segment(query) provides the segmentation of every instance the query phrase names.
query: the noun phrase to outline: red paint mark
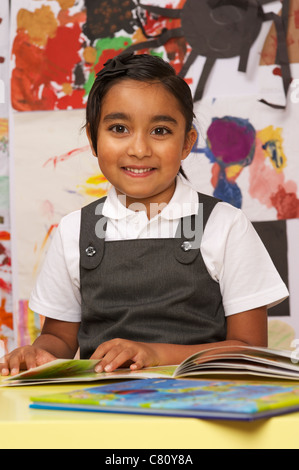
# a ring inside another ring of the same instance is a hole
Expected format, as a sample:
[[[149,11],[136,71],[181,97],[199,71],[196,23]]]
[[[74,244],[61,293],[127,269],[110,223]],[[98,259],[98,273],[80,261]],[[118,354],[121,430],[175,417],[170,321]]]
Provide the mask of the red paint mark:
[[[277,219],[290,219],[299,217],[299,200],[294,192],[286,192],[285,188],[280,185],[276,193],[271,196],[271,201],[273,205],[277,211]]]
[[[15,67],[12,72],[11,85],[11,99],[13,107],[20,111],[38,110],[49,109],[53,109],[56,98],[55,92],[50,85],[45,84],[40,94],[40,86],[43,81],[41,74],[42,65],[45,59],[44,50],[31,44],[27,33],[23,31],[19,31],[15,38],[12,49],[12,53],[15,57]]]
[[[86,10],[78,12],[73,15],[69,15],[69,10],[60,10],[58,14],[57,18],[61,27],[71,23],[77,23],[81,24],[86,22],[87,19]]]
[[[279,67],[275,67],[272,71],[273,75],[283,76],[282,75],[281,68]]]
[[[295,28],[298,29],[299,29],[299,10],[296,10],[293,12],[294,16],[294,20]]]
[[[11,97],[13,108],[20,111],[37,110],[65,109],[70,106],[74,108],[84,108],[83,100],[84,94],[84,90],[74,90],[71,95],[59,98],[57,91],[57,84],[62,86],[66,82],[71,83],[74,68],[81,60],[79,52],[82,46],[80,37],[81,31],[79,24],[75,23],[72,27],[68,26],[58,26],[55,38],[49,38],[45,47],[43,48],[33,45],[30,41],[27,33],[20,30],[16,36],[13,44],[12,53],[15,57],[15,67],[12,72],[11,85]],[[56,87],[53,86],[52,82],[56,82]]]
[[[0,231],[0,240],[10,240],[10,233],[6,231]]]
[[[4,280],[0,278],[0,289],[4,290],[6,293],[10,293],[12,288],[11,283],[8,283],[4,281]]]
[[[1,56],[0,59],[0,63],[4,63],[5,62],[5,58]]]
[[[90,149],[89,145],[83,147],[74,149],[59,156],[56,156],[49,159],[43,164],[43,168],[44,167],[49,163],[52,162],[55,168],[57,164],[58,163],[62,162],[74,156]]]
[[[147,34],[154,37],[162,33],[163,35],[163,30],[170,30],[181,27],[181,18],[168,18],[166,12],[164,16],[159,16],[153,15],[149,12],[145,12],[145,16],[144,29]],[[167,41],[164,46],[166,51],[169,63],[170,63],[178,74],[183,65],[187,52],[190,51],[190,47],[183,36],[178,38],[173,38]],[[181,0],[175,9],[183,9],[186,0]],[[169,3],[164,8],[173,9],[173,5]],[[139,53],[143,53],[140,50]],[[145,52],[147,51],[145,47]]]
[[[212,167],[211,173],[212,175],[211,180],[211,184],[215,189],[218,183],[220,171],[220,165],[218,163],[214,163]]]
[[[41,246],[41,250],[43,250],[52,232],[56,227],[57,229],[58,224],[52,224],[48,230],[45,237],[44,238],[44,239]]]
[[[7,312],[5,308],[6,300],[7,299],[2,299],[0,309],[0,325],[5,325],[12,330],[13,328],[13,316],[11,312]]]
[[[67,95],[59,99],[57,103],[57,108],[61,110],[71,108],[69,107],[76,108],[81,108],[83,107],[82,103],[85,95],[85,90],[83,89],[75,89],[72,93],[71,95]]]
[[[72,80],[72,73],[75,65],[81,61],[81,59],[78,52],[82,45],[80,41],[81,29],[78,24],[74,24],[72,27],[58,26],[55,37],[48,39],[45,49],[45,59],[41,71],[41,77],[44,83],[50,83],[51,80],[61,84]]]
[[[94,72],[96,74],[104,67],[104,63],[110,59],[112,59],[123,51],[123,49],[116,50],[114,49],[107,49],[102,51],[102,53],[97,64],[95,65]]]
[[[11,266],[11,258],[7,255],[7,251],[5,247],[1,242],[0,245],[0,255],[3,255],[3,259],[1,260],[0,261],[0,266]]]

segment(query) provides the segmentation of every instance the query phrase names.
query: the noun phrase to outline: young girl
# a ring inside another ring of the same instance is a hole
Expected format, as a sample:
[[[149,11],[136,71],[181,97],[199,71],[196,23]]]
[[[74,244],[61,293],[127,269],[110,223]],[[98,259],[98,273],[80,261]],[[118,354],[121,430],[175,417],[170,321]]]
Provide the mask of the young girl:
[[[228,204],[196,192],[185,178],[180,165],[190,152],[197,136],[192,124],[194,115],[191,93],[186,83],[176,75],[171,66],[159,58],[148,55],[123,54],[109,61],[98,75],[89,96],[86,113],[86,128],[93,155],[97,157],[101,171],[112,185],[107,197],[63,218],[56,232],[30,300],[30,308],[46,318],[41,333],[32,346],[17,348],[3,358],[2,375],[18,373],[21,367],[31,368],[56,358],[72,358],[80,347],[80,358],[100,359],[97,370],[111,371],[119,367],[130,366],[133,370],[148,366],[174,364],[209,345],[267,345],[267,308],[287,297],[288,292],[251,224],[241,211]]]

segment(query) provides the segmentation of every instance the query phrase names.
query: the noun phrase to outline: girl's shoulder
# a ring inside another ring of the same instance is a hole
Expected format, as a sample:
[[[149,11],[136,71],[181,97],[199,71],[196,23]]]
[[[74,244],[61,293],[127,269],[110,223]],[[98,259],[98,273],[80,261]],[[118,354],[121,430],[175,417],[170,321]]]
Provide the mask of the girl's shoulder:
[[[221,201],[219,201],[214,207],[206,224],[205,231],[209,236],[219,238],[219,242],[223,243],[225,244],[228,239],[240,240],[245,233],[248,234],[254,232],[254,230],[251,222],[245,213],[240,209],[235,207],[228,203]]]

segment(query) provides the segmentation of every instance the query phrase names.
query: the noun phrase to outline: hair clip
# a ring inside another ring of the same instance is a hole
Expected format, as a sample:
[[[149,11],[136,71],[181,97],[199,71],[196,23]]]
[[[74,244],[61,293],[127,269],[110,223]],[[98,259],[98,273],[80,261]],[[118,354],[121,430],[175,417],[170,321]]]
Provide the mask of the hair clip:
[[[135,68],[135,65],[124,63],[135,55],[132,52],[128,53],[125,52],[105,62],[104,67],[101,71],[96,74],[96,81],[100,80],[104,77],[108,76],[113,77],[124,74],[127,70],[131,68]]]

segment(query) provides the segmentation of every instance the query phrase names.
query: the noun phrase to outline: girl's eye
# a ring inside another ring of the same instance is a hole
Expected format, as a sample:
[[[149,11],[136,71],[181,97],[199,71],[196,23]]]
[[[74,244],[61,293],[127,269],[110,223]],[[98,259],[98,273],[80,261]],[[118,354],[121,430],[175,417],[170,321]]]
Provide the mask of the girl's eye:
[[[121,134],[126,133],[128,132],[127,128],[123,125],[118,125],[120,124],[116,125],[115,125],[110,128],[110,130],[111,130],[116,133],[120,133]]]
[[[159,127],[155,128],[152,132],[152,134],[159,136],[165,135],[171,132],[170,131],[170,130],[164,127]]]

